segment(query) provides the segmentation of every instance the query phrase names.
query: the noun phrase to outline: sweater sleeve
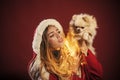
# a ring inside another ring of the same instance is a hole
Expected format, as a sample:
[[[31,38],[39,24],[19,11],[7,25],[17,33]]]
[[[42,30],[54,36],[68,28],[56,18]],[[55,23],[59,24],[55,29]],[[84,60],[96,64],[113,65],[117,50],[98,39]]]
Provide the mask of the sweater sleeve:
[[[94,56],[90,50],[88,50],[88,56],[86,56],[87,66],[88,69],[87,69],[89,73],[90,78],[93,80],[102,80],[103,72],[101,64],[100,64],[95,56],[95,54]]]
[[[59,80],[55,74],[51,74],[50,72],[49,80]]]

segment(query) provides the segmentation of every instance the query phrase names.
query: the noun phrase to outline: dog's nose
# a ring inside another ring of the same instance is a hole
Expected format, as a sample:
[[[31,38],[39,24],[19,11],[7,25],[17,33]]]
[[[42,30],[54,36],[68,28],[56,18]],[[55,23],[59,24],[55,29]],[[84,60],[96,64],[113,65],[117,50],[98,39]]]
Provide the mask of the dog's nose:
[[[76,32],[76,33],[80,33],[81,32],[79,27],[78,29],[77,27]]]

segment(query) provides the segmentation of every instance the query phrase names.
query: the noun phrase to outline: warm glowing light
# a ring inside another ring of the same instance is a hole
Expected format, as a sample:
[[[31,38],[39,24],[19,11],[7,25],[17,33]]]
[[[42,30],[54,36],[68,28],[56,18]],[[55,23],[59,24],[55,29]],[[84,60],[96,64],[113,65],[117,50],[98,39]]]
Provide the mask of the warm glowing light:
[[[54,67],[54,70],[52,71],[57,70],[55,71],[57,75],[58,74],[60,78],[60,80],[72,80],[71,77],[75,72],[78,76],[79,75],[81,74],[80,68],[79,70],[81,57],[79,56],[81,56],[80,47],[78,42],[79,41],[75,39],[73,34],[72,33],[68,33],[67,36],[64,41],[64,46],[61,48],[61,52],[60,63],[55,64],[57,63],[54,64],[58,66]]]
[[[75,39],[73,34],[72,33],[68,33],[67,37],[65,41],[65,45],[66,45],[70,53],[70,55],[74,57],[79,55],[80,53],[80,47],[77,40]]]
[[[71,33],[68,33],[68,34],[64,42],[65,45],[64,46],[62,50],[63,54],[64,53],[62,57],[61,55],[61,57],[63,61],[61,65],[59,67],[60,69],[66,72],[67,72],[67,73],[70,77],[73,73],[77,73],[79,68],[80,58],[80,47],[77,40],[75,39]]]

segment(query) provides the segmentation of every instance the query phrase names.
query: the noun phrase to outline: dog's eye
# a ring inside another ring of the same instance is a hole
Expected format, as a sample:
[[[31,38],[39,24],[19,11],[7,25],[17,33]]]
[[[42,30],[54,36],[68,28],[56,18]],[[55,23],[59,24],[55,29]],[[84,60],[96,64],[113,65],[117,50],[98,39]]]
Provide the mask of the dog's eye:
[[[84,27],[80,27],[83,29],[84,29]]]
[[[75,28],[78,28],[78,26],[75,26]]]

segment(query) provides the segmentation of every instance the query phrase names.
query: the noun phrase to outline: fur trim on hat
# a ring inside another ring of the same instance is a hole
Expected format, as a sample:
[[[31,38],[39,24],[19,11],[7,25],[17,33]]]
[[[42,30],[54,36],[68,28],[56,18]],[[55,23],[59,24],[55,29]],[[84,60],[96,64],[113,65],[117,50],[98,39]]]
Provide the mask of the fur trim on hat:
[[[54,19],[46,19],[44,20],[40,23],[36,29],[33,40],[32,45],[33,50],[36,54],[40,54],[40,46],[42,39],[42,35],[44,31],[48,26],[49,25],[54,25],[61,31],[63,31],[62,27],[58,21]]]

